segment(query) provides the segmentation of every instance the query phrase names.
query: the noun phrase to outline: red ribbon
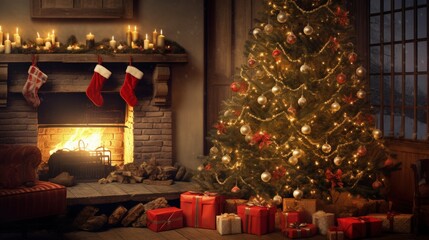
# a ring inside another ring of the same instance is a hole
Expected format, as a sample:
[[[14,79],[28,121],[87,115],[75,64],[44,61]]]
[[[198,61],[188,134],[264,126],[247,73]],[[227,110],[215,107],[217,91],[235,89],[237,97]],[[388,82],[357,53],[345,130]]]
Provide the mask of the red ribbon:
[[[330,41],[332,42],[332,46],[331,47],[333,51],[337,51],[340,47],[340,44],[336,37],[330,37]]]
[[[226,133],[226,128],[224,123],[220,122],[221,123],[216,123],[214,126],[217,130],[219,134],[223,134]]]
[[[339,7],[337,7],[337,10],[335,14],[336,16],[336,20],[340,25],[345,26],[349,25],[350,22],[348,16],[349,12],[348,11],[344,11]]]
[[[264,132],[258,132],[253,135],[251,142],[252,145],[258,144],[259,145],[259,149],[261,149],[268,146],[272,143],[270,139],[271,137],[268,133]]]
[[[337,170],[335,174],[329,169],[327,169],[325,173],[326,180],[329,182],[331,182],[331,188],[333,188],[337,186],[339,187],[343,187],[343,184],[341,179],[342,175],[342,170],[340,169]]]

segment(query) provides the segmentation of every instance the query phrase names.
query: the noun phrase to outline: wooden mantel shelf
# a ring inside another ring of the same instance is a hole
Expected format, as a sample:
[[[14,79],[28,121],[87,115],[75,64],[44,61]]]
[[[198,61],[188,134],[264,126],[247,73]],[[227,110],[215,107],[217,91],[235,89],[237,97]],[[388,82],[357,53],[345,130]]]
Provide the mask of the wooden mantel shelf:
[[[83,54],[77,53],[63,54],[59,54],[54,53],[50,54],[34,54],[37,56],[38,62],[49,62],[72,63],[98,63],[98,56],[101,57],[103,62],[111,62],[113,63],[128,62],[130,57],[132,57],[133,62],[161,63],[187,63],[187,54],[114,54],[110,55],[96,54]],[[0,63],[10,63],[31,62],[32,60],[33,54],[0,54]]]

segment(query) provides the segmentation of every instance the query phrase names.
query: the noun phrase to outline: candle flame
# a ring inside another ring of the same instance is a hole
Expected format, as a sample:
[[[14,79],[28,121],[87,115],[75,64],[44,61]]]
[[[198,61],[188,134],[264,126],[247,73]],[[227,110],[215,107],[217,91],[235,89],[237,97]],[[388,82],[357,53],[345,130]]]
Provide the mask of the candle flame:
[[[154,32],[155,33],[158,31],[155,29]]]
[[[130,31],[131,27],[130,29],[130,25],[128,25],[128,31]]]
[[[161,36],[163,34],[163,30],[161,28],[160,32]]]
[[[2,31],[2,27],[0,25],[0,31]]]
[[[148,34],[146,33],[145,38],[147,41],[148,37]]]
[[[54,35],[55,34],[55,30],[52,30],[52,34]]]
[[[112,36],[112,40],[114,40],[114,36]]]
[[[40,35],[38,31],[37,33],[37,37],[40,38]]]
[[[19,28],[17,26],[16,30],[16,34],[20,33],[19,32]]]
[[[138,31],[136,29],[136,24],[134,27],[134,31]]]
[[[9,33],[7,33],[7,34],[6,37],[7,35],[7,40],[9,40]]]

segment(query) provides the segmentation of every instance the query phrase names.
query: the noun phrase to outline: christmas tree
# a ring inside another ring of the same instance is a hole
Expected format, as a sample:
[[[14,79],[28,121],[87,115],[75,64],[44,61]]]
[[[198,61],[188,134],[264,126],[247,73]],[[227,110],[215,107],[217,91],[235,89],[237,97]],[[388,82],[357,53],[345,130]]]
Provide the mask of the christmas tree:
[[[368,101],[368,86],[365,67],[361,65],[354,43],[355,34],[348,11],[342,0],[270,0],[265,2],[265,10],[246,44],[244,53],[248,60],[238,70],[230,89],[234,92],[232,99],[225,100],[224,108],[210,136],[213,145],[205,161],[199,168],[200,173],[194,178],[207,190],[214,190],[224,193],[232,193],[250,196],[258,196],[279,203],[283,197],[330,199],[331,190],[345,191],[367,197],[375,198],[386,192],[388,185],[385,175],[399,166],[383,143],[382,132],[375,127],[376,122]]]

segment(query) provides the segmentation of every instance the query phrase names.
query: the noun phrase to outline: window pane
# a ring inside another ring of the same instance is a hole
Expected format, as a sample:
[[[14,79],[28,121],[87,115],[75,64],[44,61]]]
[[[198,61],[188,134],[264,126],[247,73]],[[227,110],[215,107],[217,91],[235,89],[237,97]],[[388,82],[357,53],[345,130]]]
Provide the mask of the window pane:
[[[379,80],[380,75],[371,75],[370,78],[370,87],[371,95],[370,93],[371,99],[371,104],[379,106],[380,104],[380,94],[379,89],[380,91]]]
[[[380,16],[372,16],[370,20],[370,31],[371,29],[370,36],[370,43],[372,44],[381,42],[380,41]]]
[[[405,64],[405,71],[408,72],[414,72],[414,44],[412,43],[406,43],[405,46],[405,57],[406,55]]]
[[[385,0],[383,1],[384,7],[383,5],[384,11],[390,11],[391,9],[391,1],[389,0]]]
[[[417,139],[422,140],[426,140],[427,132],[427,112],[426,110],[422,110],[417,112]]]
[[[390,95],[392,88],[391,84],[391,80],[390,76],[384,76],[383,79],[384,84],[383,87],[384,87],[383,92],[384,102],[385,106],[390,106],[391,104],[391,95]]]
[[[383,121],[384,127],[384,131],[383,135],[386,136],[388,136],[392,135],[390,133],[390,108],[385,108],[384,110]]]
[[[405,13],[405,39],[408,40],[413,39],[414,37],[414,17],[413,10],[407,10]]]
[[[424,8],[420,8],[418,9],[417,18],[417,27],[418,27],[417,31],[418,38],[425,38],[427,35],[427,9],[426,7]]]
[[[370,72],[373,73],[380,73],[380,48],[379,46],[375,46],[370,48]]]
[[[391,45],[385,45],[384,48],[384,60],[383,69],[384,73],[390,73],[391,71]]]
[[[402,75],[396,75],[394,79],[395,90],[394,95],[394,102],[395,106],[400,106],[402,103],[403,99],[402,82]]]
[[[421,42],[418,42],[418,47],[417,51],[418,55],[418,71],[427,71],[427,42],[425,41]]]
[[[415,90],[414,81],[414,76],[412,75],[407,75],[405,81],[405,104],[406,106],[411,107],[414,105],[414,88]]]
[[[417,101],[417,106],[420,107],[426,107],[427,105],[427,99],[428,95],[427,90],[427,75],[418,75],[418,81]]]
[[[374,0],[370,1],[370,13],[379,13],[380,11],[380,0]]]
[[[391,14],[388,14],[384,15],[384,42],[390,42],[391,40]]]
[[[395,72],[400,73],[398,72],[402,72],[402,51],[403,47],[402,44],[395,44],[394,62],[395,68]]]
[[[395,30],[395,41],[399,41],[402,40],[402,12],[396,12],[394,16],[394,21],[395,27],[394,32]]]
[[[405,3],[405,7],[410,7],[414,6],[414,0],[406,0]]]
[[[395,108],[394,109],[394,136],[396,137],[400,137],[402,136],[401,127],[402,126],[401,124],[402,120],[401,115],[401,109],[397,107]]]
[[[394,3],[395,9],[394,7],[395,11],[397,9],[401,9],[402,7],[402,0],[395,0]]]
[[[413,137],[413,133],[414,123],[413,118],[414,120],[414,113],[412,109],[406,109],[405,114],[405,138],[410,139],[414,138]]]
[[[427,1],[425,0],[418,0],[417,3],[418,1],[418,5],[422,5],[427,3]]]

